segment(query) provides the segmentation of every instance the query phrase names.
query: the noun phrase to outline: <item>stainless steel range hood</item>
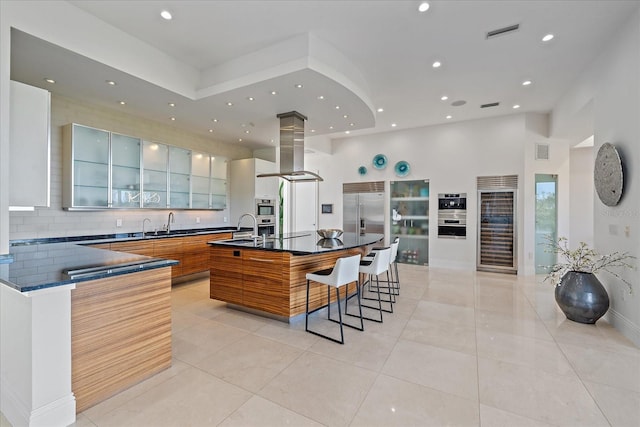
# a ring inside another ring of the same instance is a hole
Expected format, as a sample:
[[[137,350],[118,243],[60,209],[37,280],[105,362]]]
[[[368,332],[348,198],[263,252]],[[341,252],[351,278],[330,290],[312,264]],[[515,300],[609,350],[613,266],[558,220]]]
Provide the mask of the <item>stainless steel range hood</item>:
[[[324,181],[321,177],[315,173],[304,170],[304,126],[305,116],[295,111],[279,114],[276,116],[280,121],[280,173],[261,174],[257,175],[258,178],[265,177],[280,177],[291,182],[299,182]]]

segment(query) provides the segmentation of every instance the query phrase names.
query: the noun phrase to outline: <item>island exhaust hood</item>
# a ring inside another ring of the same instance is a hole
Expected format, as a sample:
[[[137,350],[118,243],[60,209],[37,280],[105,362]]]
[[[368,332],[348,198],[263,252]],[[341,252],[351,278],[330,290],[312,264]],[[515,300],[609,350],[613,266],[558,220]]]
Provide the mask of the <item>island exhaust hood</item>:
[[[321,177],[315,173],[304,170],[304,126],[305,116],[295,111],[278,114],[277,117],[280,121],[280,173],[258,174],[257,178],[266,177],[280,177],[291,182],[313,182],[324,181]]]

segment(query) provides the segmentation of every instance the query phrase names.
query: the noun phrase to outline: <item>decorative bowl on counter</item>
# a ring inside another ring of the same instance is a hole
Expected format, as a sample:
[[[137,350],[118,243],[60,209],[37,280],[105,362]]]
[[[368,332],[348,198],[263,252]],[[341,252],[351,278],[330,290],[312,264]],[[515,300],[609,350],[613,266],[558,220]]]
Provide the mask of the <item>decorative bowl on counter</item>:
[[[318,235],[324,239],[335,239],[339,237],[343,234],[343,231],[338,229],[320,229],[318,230],[317,231]]]

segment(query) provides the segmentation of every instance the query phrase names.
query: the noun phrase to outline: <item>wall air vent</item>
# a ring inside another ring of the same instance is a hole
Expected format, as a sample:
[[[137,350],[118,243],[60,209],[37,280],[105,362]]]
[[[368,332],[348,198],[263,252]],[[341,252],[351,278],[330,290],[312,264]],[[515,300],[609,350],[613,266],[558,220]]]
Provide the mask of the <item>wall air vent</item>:
[[[479,107],[481,108],[488,108],[500,106],[498,105],[501,103],[497,102],[493,102],[495,103],[491,103],[483,104]]]
[[[549,144],[543,144],[537,143],[535,149],[535,160],[549,160]]]
[[[512,33],[519,30],[519,24],[514,24],[516,25],[513,25],[502,28],[487,32],[486,34],[486,38],[487,40],[500,36]]]

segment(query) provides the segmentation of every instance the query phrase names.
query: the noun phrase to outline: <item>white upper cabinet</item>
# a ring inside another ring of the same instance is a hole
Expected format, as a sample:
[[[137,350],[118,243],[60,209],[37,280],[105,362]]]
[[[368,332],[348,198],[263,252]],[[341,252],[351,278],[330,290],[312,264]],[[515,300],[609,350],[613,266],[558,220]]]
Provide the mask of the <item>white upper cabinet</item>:
[[[63,129],[63,208],[68,209],[138,208],[175,209],[226,209],[226,160],[202,153],[195,153],[190,150],[119,134],[76,124],[68,124]]]
[[[21,208],[46,207],[50,206],[50,92],[18,82],[10,81],[10,129],[9,162],[10,168],[9,202],[10,208]]]

